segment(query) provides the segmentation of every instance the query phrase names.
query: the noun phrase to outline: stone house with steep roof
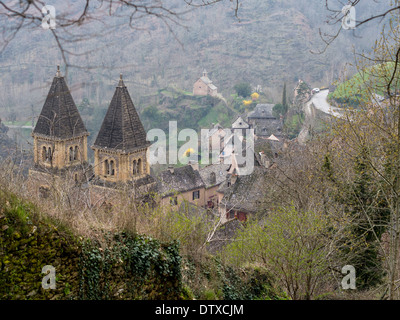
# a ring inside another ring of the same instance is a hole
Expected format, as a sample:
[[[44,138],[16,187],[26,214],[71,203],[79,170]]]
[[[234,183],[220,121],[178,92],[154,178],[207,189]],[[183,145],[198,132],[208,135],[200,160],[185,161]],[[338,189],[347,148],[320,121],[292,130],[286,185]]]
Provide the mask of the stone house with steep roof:
[[[228,175],[226,180],[221,184],[217,191],[219,199],[219,211],[224,221],[237,218],[240,221],[245,221],[253,214],[257,213],[262,203],[267,191],[266,188],[266,175],[267,169],[262,166],[256,166],[251,174],[247,175],[239,175],[234,171]]]
[[[273,115],[273,110],[274,104],[257,104],[254,110],[250,112],[247,116],[247,121],[251,128],[253,128],[256,136],[262,136],[267,137],[271,135],[271,134],[280,135],[282,131],[282,121]]]
[[[225,181],[231,164],[218,163],[216,164],[211,164],[204,167],[199,170],[200,175],[204,183],[205,187],[205,199],[204,204],[207,208],[211,209],[218,208],[219,202],[217,191],[221,183]]]
[[[157,176],[155,177],[156,183],[156,188],[155,190],[161,198],[160,204],[164,207],[170,206],[173,207],[179,206],[183,202],[188,202],[204,208],[205,202],[205,185],[198,170],[191,165],[186,165],[186,166],[175,168],[170,168],[162,172]]]

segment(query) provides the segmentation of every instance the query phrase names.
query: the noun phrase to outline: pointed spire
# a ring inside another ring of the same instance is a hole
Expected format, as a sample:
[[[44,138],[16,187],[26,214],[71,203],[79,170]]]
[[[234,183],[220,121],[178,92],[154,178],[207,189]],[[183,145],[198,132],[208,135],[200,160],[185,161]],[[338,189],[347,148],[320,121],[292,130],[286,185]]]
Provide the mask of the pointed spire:
[[[146,133],[127,89],[123,82],[121,74],[118,86],[116,87],[115,92],[110,104],[93,147],[120,150],[128,152],[141,147],[146,147],[150,144],[146,139]]]
[[[37,134],[53,138],[64,139],[83,135],[88,133],[86,129],[66,83],[64,77],[62,77],[58,65],[57,67],[57,72],[54,78],[36,125],[33,131],[33,134]]]
[[[61,77],[60,66],[61,65],[57,65],[57,68],[56,77]]]

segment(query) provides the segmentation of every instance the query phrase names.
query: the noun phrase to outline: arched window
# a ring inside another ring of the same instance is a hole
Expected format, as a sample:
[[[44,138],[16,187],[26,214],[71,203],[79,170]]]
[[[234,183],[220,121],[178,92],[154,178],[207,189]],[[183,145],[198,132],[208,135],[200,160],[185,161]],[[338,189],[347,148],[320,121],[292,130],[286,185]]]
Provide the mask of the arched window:
[[[143,160],[139,159],[137,165],[138,168],[137,169],[138,174],[141,175],[142,173],[142,161]]]
[[[69,150],[69,161],[72,162],[74,158],[74,152],[73,147],[70,147]]]
[[[134,176],[137,175],[138,171],[138,165],[136,160],[134,160],[133,163],[133,174]]]
[[[115,175],[114,162],[112,159],[110,162],[110,173],[111,175]]]
[[[74,160],[78,160],[79,159],[78,155],[79,157],[79,150],[78,146],[75,146],[74,153]]]
[[[110,175],[109,164],[108,160],[105,160],[104,165],[104,169],[105,175],[109,175],[109,173]]]
[[[43,146],[42,151],[42,161],[47,161],[48,159],[47,154],[47,150],[45,146]]]
[[[50,146],[48,149],[48,155],[47,156],[49,161],[53,160],[52,159],[52,150]]]

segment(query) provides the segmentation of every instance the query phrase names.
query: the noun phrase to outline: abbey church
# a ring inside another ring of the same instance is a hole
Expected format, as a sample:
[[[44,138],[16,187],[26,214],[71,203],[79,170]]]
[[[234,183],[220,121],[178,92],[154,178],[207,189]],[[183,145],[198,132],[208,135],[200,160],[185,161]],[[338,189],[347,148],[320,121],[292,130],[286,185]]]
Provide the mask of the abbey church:
[[[243,185],[243,197],[249,200],[254,193],[253,199],[258,199],[261,187],[248,178],[236,160],[235,147],[232,136],[240,134],[235,125],[219,149],[220,162],[200,167],[198,163],[190,163],[186,166],[175,168],[171,167],[155,176],[150,174],[149,152],[150,142],[146,140],[146,133],[121,75],[97,136],[94,143],[91,147],[94,152],[94,164],[88,161],[88,133],[64,78],[58,68],[32,134],[34,142],[34,163],[29,172],[29,189],[42,198],[47,198],[50,194],[61,198],[60,192],[67,198],[72,197],[82,199],[82,205],[111,207],[116,203],[122,204],[120,196],[124,197],[123,203],[128,203],[132,200],[154,204],[158,203],[165,208],[172,207],[178,210],[188,203],[202,210],[217,210],[225,220],[237,217],[240,220],[246,220],[248,214],[252,214],[256,211],[252,206],[233,210],[228,206],[232,193],[239,194],[236,189]],[[246,147],[246,152],[254,153],[254,164],[257,168],[250,177],[263,177],[262,173],[270,166],[269,161],[261,161],[258,154],[253,149]],[[230,163],[224,162],[228,158],[232,159]],[[246,199],[247,204],[252,202]]]
[[[121,76],[97,137],[93,146],[91,147],[94,151],[94,166],[88,163],[87,141],[88,133],[66,83],[58,68],[36,125],[32,133],[34,144],[34,165],[29,171],[30,178],[39,193],[50,189],[49,183],[52,177],[58,177],[65,181],[71,180],[77,183],[87,183],[98,195],[125,185],[147,191],[154,184],[154,180],[150,175],[150,168],[148,160],[148,149],[151,143],[146,140],[146,133],[126,87]]]

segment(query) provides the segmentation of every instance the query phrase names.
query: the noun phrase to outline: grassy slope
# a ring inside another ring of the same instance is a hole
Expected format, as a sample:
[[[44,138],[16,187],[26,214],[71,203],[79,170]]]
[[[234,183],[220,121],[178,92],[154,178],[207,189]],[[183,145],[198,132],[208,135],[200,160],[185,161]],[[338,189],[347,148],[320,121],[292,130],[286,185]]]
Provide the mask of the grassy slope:
[[[383,96],[385,91],[386,84],[391,75],[394,70],[394,63],[385,63],[369,67],[355,74],[354,76],[338,85],[334,92],[329,94],[328,98],[338,101],[366,101],[370,92],[373,92]],[[393,88],[396,86],[394,83]]]

